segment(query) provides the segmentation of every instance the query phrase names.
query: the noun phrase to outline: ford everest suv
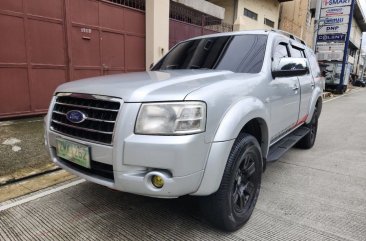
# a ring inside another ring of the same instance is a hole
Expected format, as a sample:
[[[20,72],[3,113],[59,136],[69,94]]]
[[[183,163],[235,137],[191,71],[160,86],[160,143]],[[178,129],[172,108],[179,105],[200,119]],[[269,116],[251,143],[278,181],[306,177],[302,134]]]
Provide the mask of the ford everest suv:
[[[67,83],[58,87],[51,102],[48,114],[45,119],[45,141],[53,162],[65,169],[85,179],[120,191],[160,198],[173,198],[185,195],[206,196],[201,198],[203,215],[216,227],[230,231],[238,229],[250,218],[258,197],[261,183],[261,176],[267,162],[275,161],[287,150],[295,145],[301,148],[312,148],[317,132],[318,120],[322,107],[322,93],[324,84],[315,55],[301,40],[282,32],[260,30],[217,34],[193,38],[178,44],[147,72],[121,74],[84,79]]]

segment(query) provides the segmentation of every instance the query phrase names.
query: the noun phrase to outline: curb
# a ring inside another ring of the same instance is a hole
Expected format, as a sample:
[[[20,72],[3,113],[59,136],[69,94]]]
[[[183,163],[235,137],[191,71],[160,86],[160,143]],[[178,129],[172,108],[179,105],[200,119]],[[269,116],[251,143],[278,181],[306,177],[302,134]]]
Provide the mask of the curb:
[[[10,178],[4,181],[0,182],[0,187],[4,187],[4,186],[12,184],[26,180],[43,175],[47,174],[61,170],[63,170],[59,167],[55,167],[57,166],[46,169],[39,172],[34,173],[17,178]]]

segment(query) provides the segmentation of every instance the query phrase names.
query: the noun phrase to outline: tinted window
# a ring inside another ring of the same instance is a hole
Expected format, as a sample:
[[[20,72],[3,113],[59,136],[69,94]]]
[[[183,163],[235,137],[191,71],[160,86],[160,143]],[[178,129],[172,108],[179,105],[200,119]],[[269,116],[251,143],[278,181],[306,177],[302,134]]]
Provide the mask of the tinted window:
[[[282,44],[280,44],[276,46],[273,54],[273,58],[275,59],[279,59],[285,57],[289,57],[287,46],[288,45]]]
[[[305,50],[294,47],[292,47],[291,50],[291,57],[298,58],[306,58],[305,55],[304,51]]]
[[[312,51],[308,49],[307,53],[310,66],[310,67],[313,77],[320,77],[321,75],[321,71],[318,64],[317,59],[315,55]]]
[[[291,56],[292,57],[300,58],[304,58],[305,57],[302,50],[294,47],[292,47]]]
[[[226,36],[200,39],[188,41],[179,44],[166,55],[152,70],[181,69],[208,69],[229,70],[234,72],[251,73],[258,73],[262,68],[266,45],[267,39],[267,35],[254,35],[246,34],[248,35]]]

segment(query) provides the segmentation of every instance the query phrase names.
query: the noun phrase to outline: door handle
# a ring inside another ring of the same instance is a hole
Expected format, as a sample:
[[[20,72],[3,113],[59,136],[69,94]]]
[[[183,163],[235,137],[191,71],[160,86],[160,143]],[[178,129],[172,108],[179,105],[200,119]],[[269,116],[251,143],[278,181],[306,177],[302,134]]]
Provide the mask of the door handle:
[[[295,84],[292,89],[295,91],[297,91],[299,88],[300,87],[296,84]]]
[[[312,89],[316,88],[315,87],[315,83],[312,83],[311,86]]]

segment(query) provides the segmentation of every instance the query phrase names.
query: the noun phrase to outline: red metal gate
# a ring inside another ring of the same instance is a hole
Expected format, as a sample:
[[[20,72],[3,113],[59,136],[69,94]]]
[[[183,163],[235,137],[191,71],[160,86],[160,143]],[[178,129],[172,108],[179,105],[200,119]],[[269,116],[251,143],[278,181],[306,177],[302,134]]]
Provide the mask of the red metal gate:
[[[66,15],[68,31],[68,40],[69,46],[68,50],[70,58],[70,78],[73,80],[93,76],[123,72],[138,71],[145,70],[145,12],[132,9],[113,3],[107,1],[87,0],[66,0]]]
[[[144,11],[122,6],[122,1],[72,0],[0,0],[0,30],[1,34],[0,57],[0,119],[8,117],[44,113],[47,108],[53,92],[57,85],[68,81],[96,75],[143,70],[145,69],[145,20]],[[140,9],[144,9],[144,1],[140,0],[141,4]]]
[[[1,34],[0,57],[0,117],[15,115],[19,116],[24,114],[44,112],[49,102],[51,94],[57,85],[67,81],[66,47],[64,31],[64,25],[63,2],[60,0],[35,0],[31,1],[13,0],[0,0],[0,30]]]

